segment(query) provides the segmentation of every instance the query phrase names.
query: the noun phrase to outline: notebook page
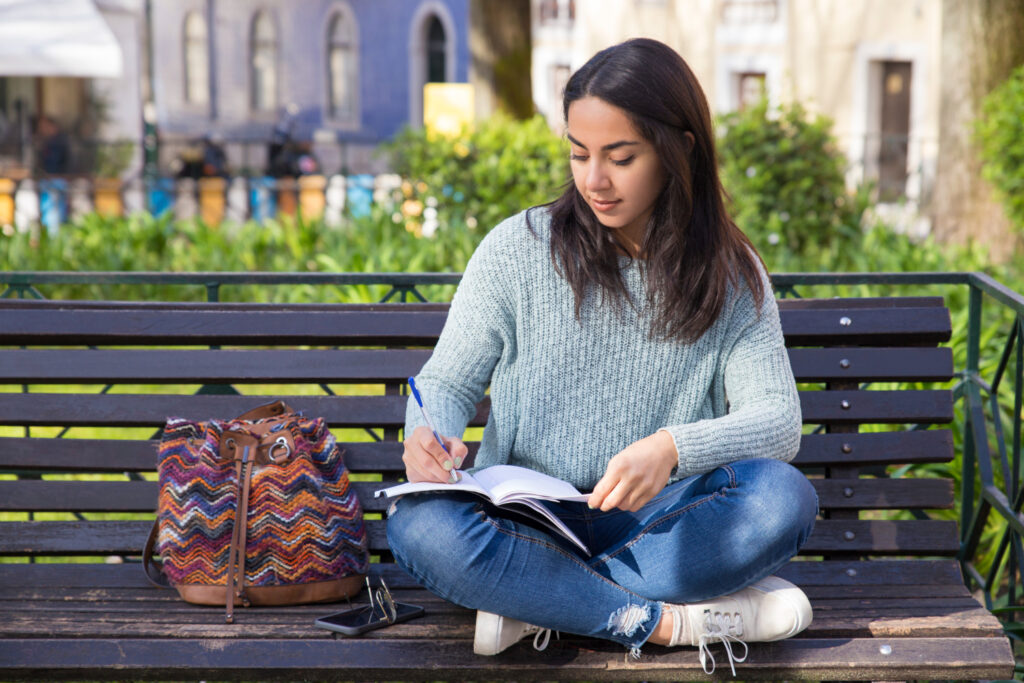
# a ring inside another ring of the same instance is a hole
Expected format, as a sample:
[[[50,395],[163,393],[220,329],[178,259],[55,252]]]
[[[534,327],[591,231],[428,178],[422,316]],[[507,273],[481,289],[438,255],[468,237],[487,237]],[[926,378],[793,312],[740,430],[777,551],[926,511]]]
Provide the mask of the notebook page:
[[[474,475],[479,484],[490,491],[492,499],[499,504],[525,498],[540,498],[552,500],[564,500],[584,502],[590,497],[581,493],[569,483],[527,468],[508,465],[496,465],[477,472]]]

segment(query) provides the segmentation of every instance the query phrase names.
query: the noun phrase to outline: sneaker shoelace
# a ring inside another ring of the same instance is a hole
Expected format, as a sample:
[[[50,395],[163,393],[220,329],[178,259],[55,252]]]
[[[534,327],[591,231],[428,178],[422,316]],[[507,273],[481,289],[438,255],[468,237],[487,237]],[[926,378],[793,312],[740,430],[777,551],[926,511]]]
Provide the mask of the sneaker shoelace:
[[[535,635],[533,646],[536,651],[543,651],[547,647],[550,641],[552,630],[550,629],[541,628],[537,627],[538,629]],[[560,632],[555,632],[556,639],[560,639]]]
[[[733,677],[736,676],[734,663],[738,662],[742,663],[746,660],[748,653],[748,646],[741,638],[743,634],[742,620],[740,614],[732,613],[712,612],[706,609],[704,627],[699,639],[698,645],[700,662],[705,673],[710,675],[715,669],[716,663],[708,644],[714,641],[722,642],[729,662]],[[734,655],[732,647],[733,642],[743,646],[743,655],[739,657]],[[710,659],[710,670],[706,663]]]

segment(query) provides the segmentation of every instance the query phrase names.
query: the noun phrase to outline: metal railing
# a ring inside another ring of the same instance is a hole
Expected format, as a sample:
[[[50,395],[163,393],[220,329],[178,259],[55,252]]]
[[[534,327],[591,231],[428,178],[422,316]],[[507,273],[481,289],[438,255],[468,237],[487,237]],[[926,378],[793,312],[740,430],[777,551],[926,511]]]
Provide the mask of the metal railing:
[[[945,296],[954,317],[952,348],[962,367],[955,370],[952,392],[959,409],[958,424],[963,429],[957,443],[961,466],[959,560],[969,587],[981,593],[987,607],[1002,617],[1009,637],[1022,642],[1022,628],[1017,625],[1017,612],[1024,612],[1022,572],[1024,568],[1024,487],[1021,454],[1024,383],[1024,296],[980,272],[919,272],[915,273],[796,273],[771,276],[778,297],[823,296],[822,287],[831,295],[842,289],[845,295],[857,295],[859,287],[873,288],[864,295],[937,293]],[[80,272],[0,272],[0,285],[6,286],[0,297],[46,298],[40,288],[65,284],[117,285],[168,285],[205,288],[207,301],[219,301],[222,288],[246,285],[273,286],[306,285],[375,285],[389,288],[380,301],[428,301],[419,287],[458,284],[461,273],[212,273]]]
[[[60,284],[113,285],[160,285],[204,288],[208,302],[220,301],[221,287],[251,285],[266,286],[305,285],[333,286],[380,285],[390,287],[379,302],[386,303],[396,298],[404,304],[411,298],[420,302],[429,301],[417,287],[440,285],[457,285],[461,278],[461,273],[280,273],[264,272],[242,273],[220,272],[160,273],[148,272],[123,272],[11,271],[0,273],[0,285],[6,286],[0,298],[23,298],[46,299],[37,286]]]

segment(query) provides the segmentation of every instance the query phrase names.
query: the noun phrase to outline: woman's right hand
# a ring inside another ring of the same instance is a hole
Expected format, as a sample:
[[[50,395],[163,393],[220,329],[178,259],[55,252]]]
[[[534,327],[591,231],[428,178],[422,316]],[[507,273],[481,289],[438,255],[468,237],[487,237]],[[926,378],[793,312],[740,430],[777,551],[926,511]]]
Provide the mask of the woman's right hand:
[[[441,436],[449,452],[444,450],[434,437],[432,431],[427,426],[419,426],[404,441],[404,450],[402,458],[406,468],[406,475],[409,482],[427,481],[432,482],[449,482],[450,470],[460,468],[468,452],[468,448],[460,438]]]

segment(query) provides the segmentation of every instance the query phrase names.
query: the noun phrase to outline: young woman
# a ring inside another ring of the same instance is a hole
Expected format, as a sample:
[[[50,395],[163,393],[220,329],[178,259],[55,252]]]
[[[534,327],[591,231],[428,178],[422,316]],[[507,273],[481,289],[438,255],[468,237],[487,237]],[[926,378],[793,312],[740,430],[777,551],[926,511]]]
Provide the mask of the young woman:
[[[389,511],[388,536],[395,558],[416,580],[453,603],[478,610],[475,652],[494,655],[532,632],[556,630],[611,639],[638,655],[643,644],[698,646],[704,668],[710,640],[723,642],[732,665],[732,642],[781,640],[803,630],[811,621],[811,607],[801,589],[771,574],[796,554],[813,527],[818,499],[806,478],[789,464],[800,442],[800,407],[769,280],[753,247],[727,215],[716,168],[713,131],[706,99],[693,73],[677,52],[654,40],[636,39],[602,50],[570,78],[563,97],[573,181],[558,200],[511,217],[489,232],[468,264],[437,346],[415,381],[451,455],[439,446],[411,400],[407,415],[404,460],[409,481],[446,481],[468,452],[460,438],[489,387],[491,406],[475,465],[513,464],[542,471],[591,492],[588,502],[549,505],[589,547],[593,555],[469,495],[456,492],[404,496]]]

